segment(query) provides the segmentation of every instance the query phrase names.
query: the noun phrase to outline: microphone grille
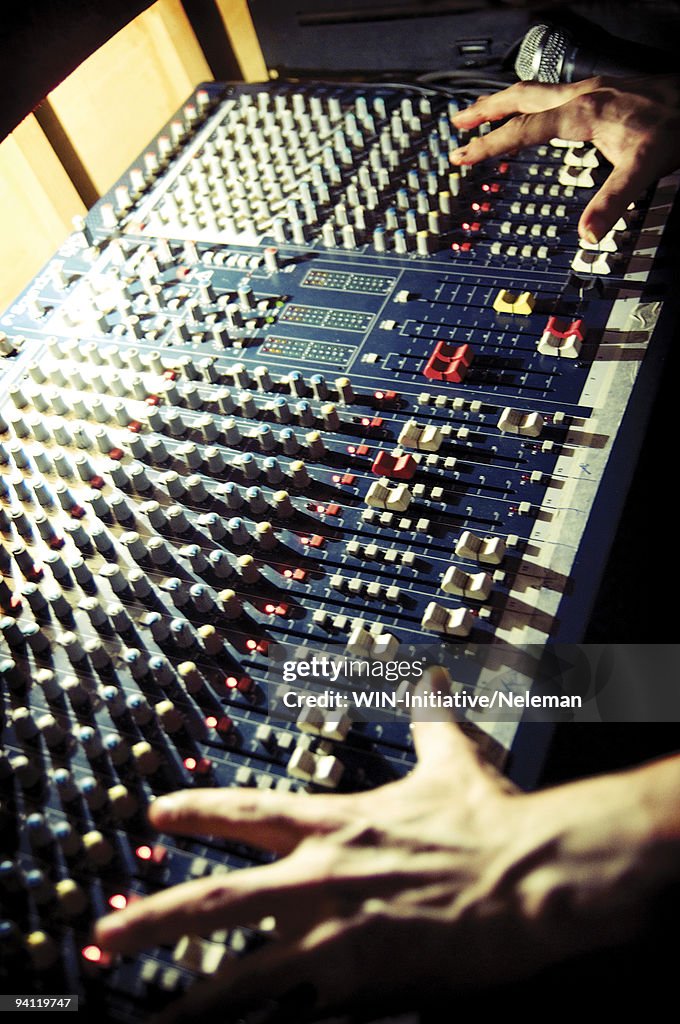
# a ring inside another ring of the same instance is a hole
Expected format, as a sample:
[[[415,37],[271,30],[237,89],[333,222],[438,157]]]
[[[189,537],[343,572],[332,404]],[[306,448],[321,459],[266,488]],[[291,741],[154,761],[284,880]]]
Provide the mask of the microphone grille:
[[[526,81],[537,81],[558,84],[568,43],[566,35],[559,30],[543,24],[532,27],[526,34],[520,46],[515,63],[515,70],[519,78]]]

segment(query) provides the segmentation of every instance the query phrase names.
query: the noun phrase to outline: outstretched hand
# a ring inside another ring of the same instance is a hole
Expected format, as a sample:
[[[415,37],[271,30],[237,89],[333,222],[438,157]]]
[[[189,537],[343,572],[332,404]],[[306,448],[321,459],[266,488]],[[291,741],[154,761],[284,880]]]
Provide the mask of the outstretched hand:
[[[414,721],[413,732],[419,761],[410,776],[374,791],[350,795],[316,795],[232,789],[182,791],[156,800],[148,811],[152,824],[163,832],[219,836],[274,851],[281,857],[271,864],[187,882],[135,902],[98,922],[95,940],[110,951],[128,954],[159,944],[173,945],[184,934],[208,936],[215,930],[252,925],[271,915],[277,923],[271,944],[229,965],[208,981],[195,986],[166,1019],[178,1020],[218,1006],[241,1005],[256,996],[278,998],[300,985],[312,986],[318,1008],[337,1007],[355,999],[450,993],[462,987],[522,977],[571,952],[618,939],[630,924],[620,907],[629,908],[636,889],[635,873],[639,819],[634,800],[635,787],[620,778],[609,777],[530,795],[520,793],[480,759],[477,749],[454,722]],[[427,687],[449,689],[448,676],[440,670],[430,671]]]
[[[472,129],[484,122],[493,122],[512,116],[507,123],[485,135],[474,139],[450,154],[454,164],[475,164],[489,157],[515,152],[521,148],[548,142],[553,136],[569,140],[592,142],[613,166],[607,179],[585,208],[579,222],[579,235],[593,245],[608,232],[627,208],[651,183],[680,166],[680,77],[675,74],[624,79],[600,77],[569,84],[552,85],[521,81],[498,93],[483,97],[455,116],[454,125],[461,129]]]

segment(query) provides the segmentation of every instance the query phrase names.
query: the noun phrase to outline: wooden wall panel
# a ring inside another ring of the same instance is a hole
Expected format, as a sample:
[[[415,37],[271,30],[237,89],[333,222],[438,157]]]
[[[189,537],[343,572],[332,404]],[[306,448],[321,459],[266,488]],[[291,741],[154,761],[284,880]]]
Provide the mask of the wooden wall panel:
[[[248,82],[267,81],[269,77],[268,72],[248,8],[246,0],[215,0],[231,42],[232,47],[239,63],[244,80]]]
[[[140,15],[99,49],[49,95],[48,102],[84,172],[88,182],[99,196],[108,189],[199,82],[211,79],[211,73],[179,0],[159,0],[152,7]]]
[[[0,145],[0,208],[2,220],[2,246],[0,260],[0,310],[4,310],[47,261],[71,231],[73,216],[86,212],[83,203],[33,115],[29,115]]]
[[[3,93],[0,105],[0,138],[4,138],[62,81],[92,53],[145,8],[151,7],[152,0],[24,0],[3,0],[1,7],[0,44],[0,66],[3,78]]]

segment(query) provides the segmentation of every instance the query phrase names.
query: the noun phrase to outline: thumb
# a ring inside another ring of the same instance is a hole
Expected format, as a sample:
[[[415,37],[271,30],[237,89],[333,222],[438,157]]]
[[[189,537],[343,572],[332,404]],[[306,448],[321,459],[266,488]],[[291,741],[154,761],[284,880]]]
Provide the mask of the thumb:
[[[420,769],[440,770],[443,764],[452,765],[466,773],[479,772],[479,762],[474,745],[466,736],[447,709],[428,705],[429,694],[445,696],[451,694],[451,677],[444,667],[434,666],[427,669],[415,691],[415,697],[422,699],[423,703],[413,708],[411,727]]]
[[[485,760],[478,744],[468,737],[461,727],[446,709],[425,707],[413,707],[411,727],[418,760],[417,771],[422,775],[446,776],[455,779],[456,784],[475,784],[477,788],[481,785],[490,793],[514,793],[518,790],[511,781],[503,776],[495,766]],[[424,696],[429,693],[444,695],[451,693],[451,678],[445,667],[433,666],[426,670],[415,692],[415,696]]]

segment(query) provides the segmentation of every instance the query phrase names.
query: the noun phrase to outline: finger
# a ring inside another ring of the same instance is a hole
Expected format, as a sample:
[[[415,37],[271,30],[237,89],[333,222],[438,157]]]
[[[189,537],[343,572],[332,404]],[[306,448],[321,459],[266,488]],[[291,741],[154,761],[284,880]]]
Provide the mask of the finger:
[[[174,886],[148,897],[130,903],[126,909],[100,919],[95,926],[95,941],[104,948],[113,952],[128,954],[150,946],[171,944],[186,934],[206,935],[216,930],[255,923],[270,915],[285,914],[295,907],[309,884],[309,864],[296,864],[287,859],[267,866],[239,870],[228,876],[213,876]]]
[[[230,1019],[251,1014],[254,1010],[268,1008],[274,1021],[305,1019],[314,1006],[337,1005],[345,997],[349,987],[354,995],[360,988],[356,964],[349,945],[352,931],[347,922],[331,920],[319,925],[304,937],[292,942],[279,942],[226,965],[215,977],[195,985],[180,1002],[173,1004],[153,1024],[195,1024],[196,1020],[211,1021],[216,1010],[222,1020],[227,1007]]]
[[[496,121],[513,114],[539,112],[559,106],[583,92],[592,90],[596,85],[595,80],[589,79],[578,83],[562,84],[549,84],[530,82],[519,82],[502,91],[480,98],[474,103],[454,116],[453,121],[454,126],[464,129],[471,129],[487,121]]]
[[[640,167],[644,160],[635,165],[627,164],[614,167],[600,189],[587,205],[580,218],[578,227],[579,235],[592,244],[600,240],[626,211],[630,203],[636,200],[655,176],[654,172],[647,163],[647,170],[643,171]]]
[[[418,767],[422,770],[439,772],[443,765],[456,770],[458,779],[462,771],[465,775],[482,773],[475,746],[464,734],[459,726],[448,714],[446,709],[432,708],[425,706],[413,708],[411,729],[418,758]],[[441,667],[431,667],[425,673],[415,692],[416,697],[426,698],[429,693],[443,696],[451,693],[451,679],[447,670]]]
[[[290,852],[303,839],[313,834],[326,834],[345,825],[348,819],[349,798],[338,795],[317,795],[262,791],[243,791],[235,789],[207,789],[179,791],[156,799],[149,808],[149,817],[152,824],[161,831],[191,835],[212,835],[240,841],[282,854]]]
[[[508,153],[527,147],[545,142],[557,135],[560,122],[560,107],[532,114],[519,114],[504,125],[485,135],[474,139],[450,153],[450,160],[456,164],[476,164],[490,157]]]

